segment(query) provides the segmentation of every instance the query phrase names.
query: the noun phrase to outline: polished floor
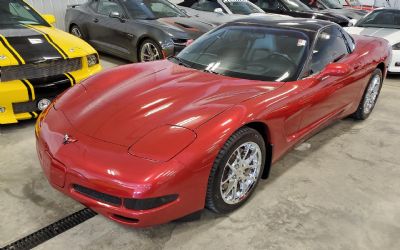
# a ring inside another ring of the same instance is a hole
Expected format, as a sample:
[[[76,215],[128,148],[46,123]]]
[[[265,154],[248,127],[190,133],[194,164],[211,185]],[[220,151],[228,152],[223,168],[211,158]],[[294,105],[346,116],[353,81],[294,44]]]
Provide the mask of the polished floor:
[[[184,223],[172,223],[148,229],[134,229],[121,226],[98,215],[46,242],[38,246],[37,249],[303,249],[399,249],[400,239],[400,76],[391,76],[385,83],[375,111],[367,121],[361,122],[345,119],[329,127],[298,147],[274,165],[270,179],[261,182],[253,198],[238,211],[226,216],[218,216],[205,210],[200,220]],[[52,189],[44,177],[35,154],[34,121],[27,121],[14,125],[0,126],[0,248],[83,208],[82,205]],[[103,56],[103,65],[107,68],[124,63],[117,59]]]

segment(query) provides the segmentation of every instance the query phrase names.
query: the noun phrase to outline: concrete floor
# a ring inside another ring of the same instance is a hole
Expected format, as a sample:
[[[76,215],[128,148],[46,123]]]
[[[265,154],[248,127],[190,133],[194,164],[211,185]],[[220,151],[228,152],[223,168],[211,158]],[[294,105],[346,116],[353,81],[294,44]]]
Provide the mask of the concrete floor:
[[[200,220],[186,223],[171,223],[148,229],[134,229],[125,227],[108,220],[99,215],[56,237],[37,247],[37,249],[302,249],[399,249],[400,241],[400,103],[400,77],[393,76],[385,82],[378,104],[374,112],[367,121],[358,122],[348,119],[340,121],[321,132],[299,147],[291,152],[274,166],[269,180],[261,182],[253,198],[238,211],[226,216],[218,216],[206,210]],[[0,127],[0,248],[84,207],[50,188],[43,175],[35,153],[34,121],[26,121],[18,124]],[[124,63],[116,58],[103,57],[103,65],[107,68]]]

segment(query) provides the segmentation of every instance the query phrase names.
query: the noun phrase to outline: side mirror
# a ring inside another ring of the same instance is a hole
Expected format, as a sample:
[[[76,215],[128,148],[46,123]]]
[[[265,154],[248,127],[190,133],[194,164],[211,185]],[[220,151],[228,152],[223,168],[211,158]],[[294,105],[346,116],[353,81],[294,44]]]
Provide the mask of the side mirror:
[[[351,73],[351,68],[348,64],[340,63],[332,63],[328,65],[327,65],[325,69],[318,75],[315,77],[319,80],[322,80],[330,76],[338,76],[336,77],[345,76]]]
[[[113,11],[111,13],[110,11],[109,17],[111,18],[115,18],[120,19],[121,18],[121,14],[119,12]]]
[[[54,15],[48,14],[43,14],[42,17],[45,21],[51,25],[55,24],[56,23],[56,19]]]
[[[221,8],[217,8],[213,10],[215,11],[213,12],[220,14],[224,14],[223,9]]]

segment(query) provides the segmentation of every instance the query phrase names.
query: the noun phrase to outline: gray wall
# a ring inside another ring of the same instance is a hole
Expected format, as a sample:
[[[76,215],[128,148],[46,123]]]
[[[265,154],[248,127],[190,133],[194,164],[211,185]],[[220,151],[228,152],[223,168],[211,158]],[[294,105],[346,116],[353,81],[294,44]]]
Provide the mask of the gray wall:
[[[85,0],[24,0],[42,14],[51,14],[55,15],[57,22],[55,26],[59,28],[64,30],[64,21],[67,5],[83,3],[87,1]]]

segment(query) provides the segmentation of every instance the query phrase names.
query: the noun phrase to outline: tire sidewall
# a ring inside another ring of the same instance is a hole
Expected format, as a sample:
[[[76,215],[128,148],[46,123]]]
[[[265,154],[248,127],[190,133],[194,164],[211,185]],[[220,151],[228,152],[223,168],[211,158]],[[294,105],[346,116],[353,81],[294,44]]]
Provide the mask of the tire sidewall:
[[[383,84],[383,74],[381,70],[379,69],[375,69],[372,74],[366,87],[361,101],[358,108],[356,113],[355,114],[355,118],[362,120],[364,120],[368,118],[373,111],[377,102],[379,98],[380,94]],[[364,104],[367,93],[369,88],[372,83],[373,78],[377,75],[379,75],[381,80],[380,86],[378,92],[375,102],[372,107],[369,113],[365,114],[364,109]]]
[[[75,29],[78,29],[79,33],[80,31],[81,37],[75,36],[79,38],[81,39],[85,39],[85,37],[82,31],[79,27],[80,26],[74,25],[72,25],[70,31],[70,32],[72,35],[76,36],[73,34],[72,31],[75,27]]]
[[[250,198],[256,187],[262,175],[264,169],[266,158],[266,148],[264,140],[260,134],[256,130],[250,129],[244,133],[237,138],[232,141],[228,140],[219,154],[223,154],[222,158],[218,157],[214,164],[217,169],[216,170],[213,181],[210,183],[212,189],[211,193],[212,195],[211,199],[215,208],[221,213],[228,213],[235,210],[241,206]],[[228,204],[223,200],[222,195],[220,189],[220,185],[222,177],[225,167],[226,163],[229,159],[232,154],[238,147],[247,142],[253,142],[257,143],[261,150],[262,158],[260,172],[256,181],[254,185],[250,191],[247,195],[243,200],[236,204]],[[226,151],[223,150],[226,149]]]

